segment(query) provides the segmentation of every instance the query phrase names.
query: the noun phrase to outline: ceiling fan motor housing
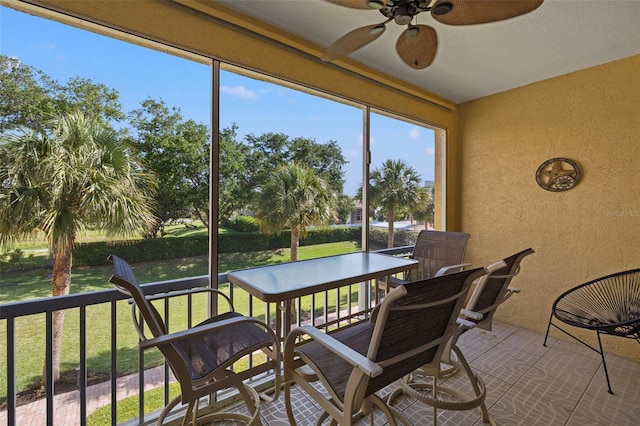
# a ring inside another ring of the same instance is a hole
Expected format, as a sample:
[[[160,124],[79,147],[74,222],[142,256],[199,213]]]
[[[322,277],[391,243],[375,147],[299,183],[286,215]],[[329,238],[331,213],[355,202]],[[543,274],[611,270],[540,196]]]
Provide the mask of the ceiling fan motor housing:
[[[409,25],[412,21],[414,16],[421,12],[418,6],[420,2],[416,1],[407,1],[409,2],[396,1],[390,6],[385,7],[379,10],[381,13],[388,18],[392,18],[399,25]]]
[[[386,19],[383,23],[364,26],[351,31],[329,46],[322,59],[330,60],[347,55],[356,50],[361,48],[377,39],[385,30],[387,23],[394,21],[399,25],[409,27],[401,33],[396,42],[396,50],[403,62],[414,69],[423,69],[431,64],[436,54],[438,42],[435,29],[429,25],[413,23],[413,18],[423,12],[430,13],[432,19],[442,24],[456,26],[481,24],[505,20],[531,12],[539,7],[545,0],[403,0],[325,0],[352,9],[378,9]]]

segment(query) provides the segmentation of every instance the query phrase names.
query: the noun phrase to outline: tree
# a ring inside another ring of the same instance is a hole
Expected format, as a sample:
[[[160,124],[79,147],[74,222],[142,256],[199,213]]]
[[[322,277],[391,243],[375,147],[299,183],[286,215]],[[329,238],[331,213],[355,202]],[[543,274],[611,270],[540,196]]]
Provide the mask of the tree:
[[[328,184],[336,194],[343,194],[344,174],[343,166],[348,163],[344,158],[341,149],[335,141],[330,141],[325,144],[316,143],[315,140],[304,138],[295,138],[290,144],[287,161],[292,161],[306,166],[316,171]]]
[[[238,126],[234,123],[230,128],[226,128],[221,131],[219,138],[219,175],[218,179],[219,187],[219,223],[223,223],[229,220],[234,214],[247,208],[252,199],[255,188],[249,184],[250,180],[250,172],[253,168],[248,160],[249,152],[249,146],[239,143],[236,139]]]
[[[16,58],[0,55],[0,133],[23,126],[32,129],[42,130],[42,125],[55,115],[55,104],[53,96],[61,90],[57,83],[43,72],[22,63]]]
[[[388,247],[393,247],[394,243],[394,222],[396,210],[400,208],[406,208],[411,209],[418,204],[420,196],[420,184],[421,178],[415,169],[402,160],[393,160],[389,159],[385,161],[380,169],[376,168],[370,173],[370,192],[371,206],[380,208],[383,211],[388,225]]]
[[[299,239],[306,234],[306,227],[310,225],[320,225],[328,223],[335,215],[336,197],[327,184],[313,169],[294,163],[278,166],[269,180],[267,180],[261,189],[257,204],[256,216],[260,221],[261,230],[268,233],[279,234],[286,225],[291,228],[291,261],[296,261],[298,256]]]
[[[425,229],[429,229],[429,225],[433,224],[434,218],[434,201],[431,192],[428,188],[420,188],[419,193],[418,202],[416,206],[411,210],[411,214],[415,220],[425,224],[424,225]]]
[[[151,233],[153,237],[162,232],[165,223],[195,214],[208,223],[209,154],[209,128],[205,125],[196,123],[192,120],[184,120],[178,108],[168,108],[162,100],[145,99],[142,103],[142,107],[130,112],[130,122],[134,130],[130,143],[136,150],[136,157],[156,174],[158,182],[155,216],[159,219]]]
[[[249,148],[246,161],[245,173],[249,173],[245,183],[252,193],[256,194],[256,188],[260,188],[270,177],[278,165],[294,162],[312,169],[315,173],[321,177],[336,194],[341,194],[344,183],[342,167],[347,163],[338,145],[332,141],[326,144],[321,144],[312,139],[302,138],[290,139],[287,135],[280,133],[264,133],[259,136],[249,135],[245,136],[246,144]]]
[[[81,111],[86,117],[103,125],[110,126],[112,122],[121,120],[125,117],[121,110],[118,92],[102,84],[93,83],[90,79],[77,77],[71,78],[65,85],[61,85],[42,71],[24,64],[18,59],[0,55],[0,133],[23,127],[38,131],[53,130],[48,127],[56,116]]]
[[[349,218],[351,214],[355,209],[355,202],[353,198],[347,195],[343,194],[338,196],[337,205],[337,223],[346,223]]]
[[[106,229],[109,235],[132,236],[143,232],[153,220],[151,208],[154,179],[141,166],[130,159],[127,148],[113,130],[105,128],[77,113],[59,117],[50,126],[54,131],[43,133],[26,130],[21,134],[5,135],[0,141],[0,241],[0,247],[7,247],[13,242],[32,235],[34,231],[43,231],[54,259],[52,279],[52,296],[68,295],[70,289],[73,251],[77,235],[87,228]],[[53,344],[54,380],[59,379],[60,352],[65,311],[56,311],[53,316],[54,338]]]

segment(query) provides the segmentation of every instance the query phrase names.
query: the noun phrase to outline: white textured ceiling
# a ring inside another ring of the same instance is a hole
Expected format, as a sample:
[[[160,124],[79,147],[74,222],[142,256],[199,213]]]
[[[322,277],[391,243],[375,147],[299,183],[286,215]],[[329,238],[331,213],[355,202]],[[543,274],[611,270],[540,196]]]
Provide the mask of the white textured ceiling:
[[[528,14],[500,22],[468,26],[449,26],[435,22],[428,13],[419,14],[416,22],[432,26],[438,34],[438,50],[432,64],[424,70],[413,70],[402,62],[395,51],[395,41],[404,28],[391,22],[382,36],[370,44],[351,54],[349,58],[457,103],[468,101],[596,65],[635,55],[640,53],[640,0],[546,0],[539,8]],[[282,29],[323,47],[327,47],[344,34],[360,26],[383,22],[384,18],[377,10],[360,10],[341,7],[323,0],[215,0],[225,6]]]

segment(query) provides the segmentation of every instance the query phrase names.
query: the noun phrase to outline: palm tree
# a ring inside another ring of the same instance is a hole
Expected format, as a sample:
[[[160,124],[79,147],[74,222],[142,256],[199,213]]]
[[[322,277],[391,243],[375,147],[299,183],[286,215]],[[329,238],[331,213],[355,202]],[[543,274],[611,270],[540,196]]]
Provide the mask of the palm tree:
[[[52,297],[68,294],[70,290],[72,261],[74,244],[79,233],[89,228],[104,229],[111,235],[131,236],[145,230],[153,219],[151,207],[154,178],[129,158],[128,151],[112,129],[107,129],[87,120],[81,113],[55,118],[52,134],[38,133],[26,130],[21,134],[8,134],[0,142],[0,247],[8,247],[11,243],[31,235],[36,231],[43,231],[48,242],[50,255],[54,258],[52,278]],[[54,381],[60,378],[59,363],[65,311],[56,311],[53,316],[54,336],[53,347]]]
[[[388,225],[388,247],[393,247],[394,243],[394,218],[396,211],[400,208],[405,208],[412,209],[416,204],[420,195],[420,176],[415,169],[402,160],[394,160],[388,159],[383,163],[382,168],[373,170],[370,175],[370,197],[372,206],[381,208],[384,212]]]
[[[429,229],[429,224],[432,224],[434,220],[434,201],[432,196],[430,192],[427,188],[420,188],[420,191],[417,205],[411,210],[411,214],[415,220],[424,224],[425,229]]]
[[[307,226],[325,224],[335,217],[336,197],[327,184],[325,180],[318,176],[313,169],[295,163],[291,163],[278,167],[263,187],[258,197],[256,216],[260,221],[261,230],[268,233],[280,233],[284,227],[289,226],[291,230],[291,261],[296,261],[298,257],[299,238],[305,235]]]

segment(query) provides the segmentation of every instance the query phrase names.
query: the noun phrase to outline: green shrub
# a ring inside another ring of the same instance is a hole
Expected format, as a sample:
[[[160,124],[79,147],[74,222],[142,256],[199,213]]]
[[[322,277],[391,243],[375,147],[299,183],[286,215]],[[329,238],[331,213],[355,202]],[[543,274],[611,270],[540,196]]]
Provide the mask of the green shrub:
[[[97,266],[106,264],[108,254],[115,254],[126,259],[132,263],[203,255],[209,252],[208,235],[195,235],[178,238],[153,238],[141,240],[114,242],[93,242],[76,244],[74,250],[74,266]]]
[[[15,249],[14,251],[10,251],[0,254],[0,272],[5,272],[14,270],[18,270],[29,269],[35,267],[36,265],[34,254],[30,254],[25,258],[24,253],[21,249]]]
[[[376,227],[370,227],[369,238],[373,249],[387,248],[388,234],[387,229]],[[398,247],[408,245],[414,245],[416,241],[418,233],[414,231],[396,230],[394,233],[394,246]]]
[[[228,222],[227,227],[228,227],[239,232],[253,232],[259,230],[259,223],[257,219],[253,217],[247,216],[236,216]]]
[[[209,238],[205,235],[194,235],[177,238],[154,238],[139,240],[112,242],[101,242],[79,243],[74,246],[74,266],[96,266],[108,264],[107,258],[109,254],[115,254],[126,259],[131,263],[204,255],[209,254]],[[290,230],[286,229],[277,235],[267,235],[257,231],[250,232],[228,233],[218,235],[218,252],[226,253],[260,251],[272,249],[290,248]],[[332,227],[330,228],[315,228],[309,229],[306,236],[300,241],[300,245],[314,245],[334,242],[349,241],[360,241],[361,227]]]
[[[266,250],[270,248],[270,242],[269,237],[259,232],[253,232],[232,233],[224,234],[220,234],[218,237],[218,251],[221,253],[244,252]]]

